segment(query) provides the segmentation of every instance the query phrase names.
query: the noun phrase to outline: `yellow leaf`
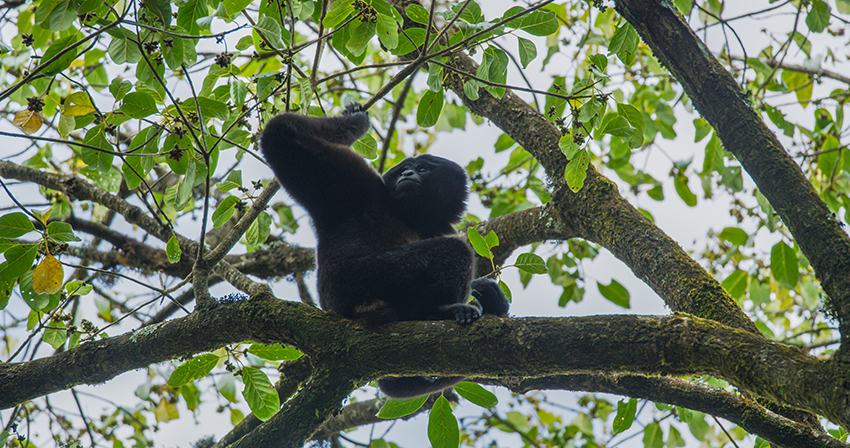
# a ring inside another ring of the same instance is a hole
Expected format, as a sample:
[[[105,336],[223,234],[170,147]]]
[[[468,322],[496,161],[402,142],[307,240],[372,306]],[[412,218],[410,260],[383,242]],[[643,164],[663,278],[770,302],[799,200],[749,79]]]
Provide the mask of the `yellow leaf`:
[[[43,123],[43,118],[41,112],[36,112],[25,110],[17,113],[13,121],[14,125],[20,128],[28,135],[32,134],[39,130]]]
[[[64,103],[64,110],[63,115],[70,116],[81,116],[95,111],[96,110],[92,104],[89,96],[84,92],[76,92],[67,97]]]
[[[32,286],[34,291],[40,294],[44,293],[48,294],[52,294],[57,292],[61,289],[64,276],[63,272],[63,268],[60,262],[54,257],[48,253],[35,269],[32,278]]]
[[[170,403],[163,397],[157,405],[154,410],[155,416],[158,422],[167,422],[179,418],[179,412],[175,403]]]
[[[52,213],[53,209],[52,207],[43,212],[40,212],[32,209],[32,213],[45,225],[47,224],[47,221]]]

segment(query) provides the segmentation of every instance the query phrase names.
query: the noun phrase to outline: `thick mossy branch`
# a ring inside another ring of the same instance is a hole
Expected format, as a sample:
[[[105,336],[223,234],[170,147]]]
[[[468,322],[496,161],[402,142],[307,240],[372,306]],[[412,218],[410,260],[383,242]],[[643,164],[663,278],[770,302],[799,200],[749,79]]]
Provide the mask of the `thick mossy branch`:
[[[840,223],[814,189],[812,185],[766,125],[732,76],[709,51],[685,22],[672,2],[659,0],[625,0],[616,2],[616,8],[634,27],[662,64],[675,76],[699,112],[715,129],[725,148],[735,156],[787,225],[803,253],[807,257],[830,300],[827,305],[838,315],[843,341],[850,337],[850,238],[843,230]],[[844,343],[840,351],[850,356],[850,349]]]
[[[389,375],[427,375],[525,378],[587,372],[619,372],[652,375],[712,375],[757,394],[823,415],[836,423],[850,426],[850,391],[844,386],[850,379],[850,373],[793,348],[765,340],[760,336],[696,317],[601,316],[566,318],[483,319],[475,324],[463,327],[446,321],[396,323],[369,330],[352,321],[293,302],[257,299],[219,305],[209,310],[116,337],[91,342],[51,357],[27,362],[0,365],[0,408],[7,408],[33,398],[77,385],[103,382],[123,372],[245,340],[289,343],[308,353],[315,368],[341,369],[348,391],[366,381]],[[428,353],[429,357],[410,357],[409,353]]]

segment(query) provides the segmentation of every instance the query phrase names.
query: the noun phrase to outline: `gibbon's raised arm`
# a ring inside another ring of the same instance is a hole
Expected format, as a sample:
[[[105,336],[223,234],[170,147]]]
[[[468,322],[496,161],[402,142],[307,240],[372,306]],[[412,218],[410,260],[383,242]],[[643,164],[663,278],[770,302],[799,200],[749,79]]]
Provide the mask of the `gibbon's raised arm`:
[[[262,151],[266,160],[283,186],[296,201],[307,210],[317,227],[332,225],[375,202],[382,201],[386,191],[380,176],[358,155],[348,147],[367,132],[369,128],[368,113],[359,111],[359,106],[350,105],[342,116],[326,118],[312,117],[289,113],[278,115],[267,123],[260,140]]]

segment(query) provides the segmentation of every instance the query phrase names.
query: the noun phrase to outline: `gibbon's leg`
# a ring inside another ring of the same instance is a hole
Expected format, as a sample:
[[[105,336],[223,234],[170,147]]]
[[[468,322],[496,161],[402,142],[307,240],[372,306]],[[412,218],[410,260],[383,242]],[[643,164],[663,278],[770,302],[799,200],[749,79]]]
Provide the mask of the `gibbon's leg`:
[[[482,307],[482,314],[505,315],[509,312],[510,303],[496,281],[489,278],[478,278],[472,282],[471,287],[472,291],[472,295]]]

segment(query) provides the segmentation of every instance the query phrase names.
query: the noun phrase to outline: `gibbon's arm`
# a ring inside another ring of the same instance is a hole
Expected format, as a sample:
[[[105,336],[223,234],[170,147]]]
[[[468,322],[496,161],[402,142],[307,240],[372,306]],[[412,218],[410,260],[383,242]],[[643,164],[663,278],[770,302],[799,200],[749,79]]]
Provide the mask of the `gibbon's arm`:
[[[386,191],[381,178],[362,158],[348,147],[368,131],[369,127],[368,113],[359,111],[359,105],[350,105],[342,115],[335,117],[311,117],[290,113],[278,115],[268,122],[261,136],[261,147],[266,160],[283,186],[296,201],[308,211],[315,225],[321,227],[332,224],[364,209]]]

